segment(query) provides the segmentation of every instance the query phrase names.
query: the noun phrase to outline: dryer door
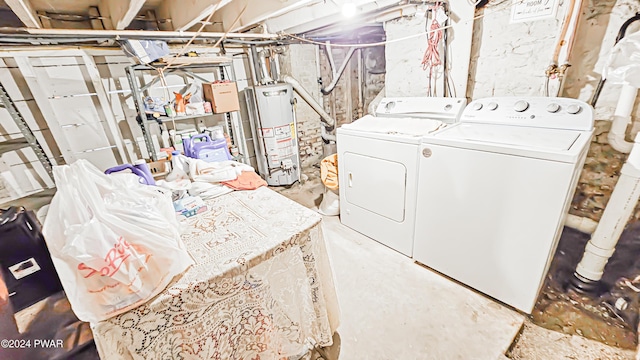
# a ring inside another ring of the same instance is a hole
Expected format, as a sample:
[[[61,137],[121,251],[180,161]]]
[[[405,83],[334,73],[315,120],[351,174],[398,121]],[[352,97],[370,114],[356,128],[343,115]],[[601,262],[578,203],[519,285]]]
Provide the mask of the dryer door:
[[[344,191],[347,202],[359,207],[398,222],[405,221],[405,207],[407,170],[404,164],[397,162],[349,152],[345,152],[343,157],[340,161],[344,162],[346,188],[339,191]]]

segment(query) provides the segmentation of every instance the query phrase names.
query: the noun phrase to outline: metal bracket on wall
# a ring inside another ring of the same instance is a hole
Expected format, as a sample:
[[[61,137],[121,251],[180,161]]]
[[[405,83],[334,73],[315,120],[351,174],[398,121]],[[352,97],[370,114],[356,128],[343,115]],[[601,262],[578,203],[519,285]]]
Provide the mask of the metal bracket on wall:
[[[52,164],[42,147],[17,108],[15,104],[4,87],[2,83],[0,83],[0,102],[2,103],[3,107],[7,109],[10,115],[16,123],[24,138],[24,141],[11,140],[10,142],[14,144],[10,147],[14,150],[24,147],[30,146],[36,155],[38,159],[53,181],[54,177],[52,171]],[[18,144],[17,142],[22,142],[22,144]]]

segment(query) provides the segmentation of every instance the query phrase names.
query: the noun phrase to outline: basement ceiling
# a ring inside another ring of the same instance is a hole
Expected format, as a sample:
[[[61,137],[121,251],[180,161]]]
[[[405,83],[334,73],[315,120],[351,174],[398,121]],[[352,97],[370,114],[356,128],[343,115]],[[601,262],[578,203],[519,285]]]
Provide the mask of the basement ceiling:
[[[141,30],[184,31],[197,31],[213,11],[213,15],[203,30],[209,32],[246,32],[258,27],[261,32],[299,34],[326,29],[334,33],[387,20],[379,16],[401,16],[406,14],[402,12],[411,6],[410,1],[390,0],[0,0],[0,27],[5,32],[11,28],[50,29]],[[354,4],[357,10],[353,18],[345,18],[341,13],[345,3]]]

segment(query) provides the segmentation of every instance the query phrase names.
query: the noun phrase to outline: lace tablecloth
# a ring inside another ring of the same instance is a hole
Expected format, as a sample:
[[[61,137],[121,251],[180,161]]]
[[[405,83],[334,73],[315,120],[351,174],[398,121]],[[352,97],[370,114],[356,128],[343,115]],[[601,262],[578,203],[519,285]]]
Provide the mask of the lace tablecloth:
[[[339,313],[331,269],[323,237],[320,215],[264,187],[254,191],[233,192],[208,202],[210,210],[187,221],[187,228],[183,235],[184,243],[196,263],[181,276],[175,278],[163,292],[145,304],[126,313],[92,325],[95,340],[101,359],[262,359],[298,358],[308,352],[312,342],[325,347],[332,343],[332,335],[338,325]]]

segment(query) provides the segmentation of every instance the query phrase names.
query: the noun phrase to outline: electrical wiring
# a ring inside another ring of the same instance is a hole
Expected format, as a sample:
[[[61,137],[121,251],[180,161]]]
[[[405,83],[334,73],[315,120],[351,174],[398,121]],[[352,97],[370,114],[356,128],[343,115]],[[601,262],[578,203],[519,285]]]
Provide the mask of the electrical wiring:
[[[443,64],[440,55],[439,47],[443,37],[443,30],[436,18],[437,11],[441,9],[441,5],[438,3],[431,8],[432,15],[431,22],[427,36],[427,47],[423,56],[422,65],[424,71],[429,70],[427,92],[428,96],[436,96],[435,85],[435,73],[436,68]]]

